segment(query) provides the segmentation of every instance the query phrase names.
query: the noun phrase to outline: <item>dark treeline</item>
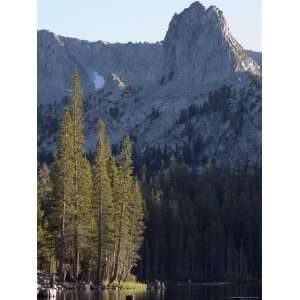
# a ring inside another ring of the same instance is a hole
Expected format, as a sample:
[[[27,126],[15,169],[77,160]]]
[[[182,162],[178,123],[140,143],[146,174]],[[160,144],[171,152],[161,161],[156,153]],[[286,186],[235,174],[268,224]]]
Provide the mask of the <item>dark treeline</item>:
[[[209,160],[206,169],[202,175],[198,175],[184,164],[179,164],[173,156],[167,173],[162,166],[158,177],[149,176],[146,166],[142,168],[141,175],[143,190],[147,208],[145,237],[142,254],[143,258],[136,271],[139,276],[146,279],[157,278],[165,280],[185,280],[189,279],[197,281],[234,280],[256,280],[261,278],[261,169],[245,166],[235,173],[224,170],[214,169],[213,165]]]
[[[141,280],[182,280],[205,281],[228,280],[256,280],[261,278],[261,168],[252,166],[246,162],[233,171],[225,168],[216,168],[213,159],[204,156],[199,162],[199,155],[205,146],[201,133],[190,143],[172,150],[165,146],[161,148],[147,148],[142,155],[132,150],[129,136],[125,137],[121,145],[113,145],[111,150],[109,141],[106,136],[104,123],[100,121],[98,125],[98,141],[96,153],[85,153],[82,114],[84,110],[79,75],[75,72],[72,81],[72,91],[61,121],[54,163],[40,165],[38,175],[38,267],[43,270],[57,273],[61,279],[75,280],[79,278],[92,279],[95,283],[131,280],[136,276]],[[214,93],[210,93],[208,103],[201,107],[193,105],[181,113],[178,121],[181,125],[197,115],[215,111],[226,111],[230,98],[235,97],[234,92],[227,86]],[[151,115],[153,119],[160,115],[158,111],[153,110]],[[56,130],[55,125],[51,124],[50,130]]]

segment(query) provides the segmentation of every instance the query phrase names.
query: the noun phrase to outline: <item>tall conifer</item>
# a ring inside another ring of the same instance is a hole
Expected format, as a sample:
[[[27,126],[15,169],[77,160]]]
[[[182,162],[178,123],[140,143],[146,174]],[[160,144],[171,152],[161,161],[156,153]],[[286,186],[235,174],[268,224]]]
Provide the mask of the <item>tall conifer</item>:
[[[97,231],[96,237],[98,253],[97,254],[97,280],[99,284],[104,278],[104,276],[107,277],[107,263],[112,253],[113,247],[114,230],[113,217],[114,212],[113,209],[113,198],[111,184],[111,180],[108,174],[107,168],[108,166],[109,155],[104,122],[100,119],[98,127],[98,140],[94,165],[93,172],[94,201],[93,205],[94,211],[96,217]]]
[[[59,272],[61,276],[64,271],[64,266],[67,237],[73,254],[72,265],[72,275],[77,280],[80,268],[80,252],[84,244],[83,237],[89,235],[86,231],[90,228],[89,225],[91,213],[91,177],[89,163],[85,157],[84,144],[82,110],[82,105],[83,97],[82,93],[79,73],[76,69],[73,74],[71,84],[70,101],[69,105],[64,114],[59,137],[56,160],[54,164],[54,187],[56,202],[56,218],[60,220],[59,239]]]

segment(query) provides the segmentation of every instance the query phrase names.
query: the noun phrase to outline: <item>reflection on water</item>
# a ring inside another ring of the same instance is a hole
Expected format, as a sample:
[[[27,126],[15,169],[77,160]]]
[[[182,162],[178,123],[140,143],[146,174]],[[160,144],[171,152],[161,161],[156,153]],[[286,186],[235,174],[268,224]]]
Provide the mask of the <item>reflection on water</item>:
[[[86,292],[88,291],[65,291],[58,294],[57,300],[125,300],[126,295],[134,295],[134,300],[223,300],[228,297],[241,296],[245,296],[252,297],[257,296],[261,297],[261,286],[245,285],[243,286],[203,287],[196,289],[189,290],[187,289],[168,289],[162,292],[156,291],[117,291],[107,290]]]

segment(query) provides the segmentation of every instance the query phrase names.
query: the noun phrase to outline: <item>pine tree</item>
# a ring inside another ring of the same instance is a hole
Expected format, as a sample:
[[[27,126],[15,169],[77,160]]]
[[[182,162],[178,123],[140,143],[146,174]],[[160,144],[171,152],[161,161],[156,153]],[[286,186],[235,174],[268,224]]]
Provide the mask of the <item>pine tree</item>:
[[[71,120],[71,136],[72,148],[71,157],[73,172],[72,192],[73,224],[74,229],[73,238],[74,247],[73,275],[76,280],[78,277],[80,266],[80,252],[82,244],[81,238],[85,235],[85,229],[88,228],[89,219],[91,211],[91,188],[92,184],[89,164],[85,156],[84,144],[82,110],[83,104],[83,97],[79,73],[75,70],[72,77],[71,87],[70,104],[69,109]]]
[[[83,236],[88,236],[87,230],[90,230],[91,202],[91,176],[89,164],[85,157],[84,146],[82,111],[82,93],[79,73],[75,70],[72,77],[70,97],[70,103],[63,116],[58,142],[56,159],[54,165],[53,179],[55,204],[54,215],[54,220],[58,221],[59,227],[58,231],[59,257],[59,275],[63,278],[65,258],[66,254],[66,246],[70,247],[73,254],[72,265],[72,271],[74,279],[78,278],[80,266],[80,252],[84,246]]]
[[[116,198],[114,199],[115,203],[116,211],[115,215],[116,225],[116,245],[114,266],[112,280],[116,280],[120,281],[124,274],[125,267],[125,263],[124,258],[127,252],[128,247],[129,235],[129,214],[128,207],[129,199],[131,195],[132,187],[132,170],[131,149],[131,145],[130,141],[129,136],[126,136],[122,143],[122,159],[116,184]]]
[[[69,240],[71,233],[70,226],[71,228],[70,212],[72,196],[72,186],[73,172],[70,155],[72,150],[70,138],[71,138],[70,127],[70,115],[68,110],[66,110],[63,116],[58,139],[56,158],[53,167],[52,177],[53,185],[53,199],[51,209],[51,214],[50,219],[52,231],[56,236],[56,250],[58,258],[58,273],[61,280],[65,280],[65,275],[66,267],[65,269],[66,257],[66,248],[71,245]]]
[[[113,196],[111,184],[111,179],[108,174],[108,161],[110,158],[110,154],[108,151],[104,122],[100,119],[98,130],[98,140],[93,171],[93,176],[94,198],[93,208],[94,208],[97,226],[96,235],[97,247],[98,251],[97,256],[97,282],[100,283],[103,279],[105,273],[107,274],[107,263],[112,254],[114,238],[114,219]]]
[[[139,251],[142,245],[144,236],[143,237],[144,231],[144,201],[142,195],[140,185],[136,179],[133,186],[132,195],[129,200],[128,207],[130,217],[129,230],[129,240],[128,263],[127,276],[132,268],[136,266],[140,258]]]
[[[143,240],[144,220],[144,205],[142,196],[139,185],[133,178],[133,167],[131,155],[131,143],[128,135],[123,139],[122,146],[122,159],[120,163],[119,174],[119,186],[121,193],[119,193],[115,199],[116,207],[116,221],[117,219],[116,227],[117,231],[116,240],[116,250],[114,267],[113,280],[126,280],[131,270],[136,264],[136,263],[139,258],[138,252],[141,246]]]
[[[51,270],[53,254],[52,243],[52,236],[49,230],[48,217],[48,210],[51,194],[51,184],[48,167],[45,163],[38,169],[37,196],[37,227],[38,259],[38,268],[49,271]]]
[[[124,188],[122,181],[122,176],[121,171],[112,155],[110,155],[108,163],[108,172],[111,182],[113,200],[114,212],[113,218],[114,234],[114,242],[113,255],[112,259],[109,264],[109,269],[108,273],[110,274],[108,277],[110,282],[116,280],[118,275],[118,268],[119,264],[118,261],[120,256],[122,241],[122,239],[126,239],[127,235],[126,227],[128,222],[127,214],[124,214],[125,209],[124,196],[123,192]]]
[[[81,265],[85,265],[87,267],[86,271],[90,270],[92,262],[92,256],[91,258],[93,243],[93,232],[95,227],[95,223],[93,219],[93,204],[92,206],[93,188],[92,174],[89,161],[85,158],[83,158],[80,175],[79,186],[80,199],[78,211],[79,219],[79,234],[80,240],[79,242],[80,260]]]

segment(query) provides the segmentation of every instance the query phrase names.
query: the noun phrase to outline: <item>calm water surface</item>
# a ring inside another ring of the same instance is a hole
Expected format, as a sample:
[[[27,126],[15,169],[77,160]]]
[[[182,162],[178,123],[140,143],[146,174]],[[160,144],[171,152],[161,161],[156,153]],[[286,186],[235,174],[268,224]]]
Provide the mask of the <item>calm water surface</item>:
[[[89,292],[81,291],[67,291],[59,293],[57,300],[125,300],[126,295],[134,295],[134,300],[223,300],[228,297],[241,296],[246,296],[250,297],[257,296],[261,297],[261,287],[257,286],[243,285],[245,286],[200,287],[202,288],[188,290],[186,289],[169,289],[162,292],[147,291],[143,292],[129,291],[111,291],[107,290],[101,291],[93,291]]]

